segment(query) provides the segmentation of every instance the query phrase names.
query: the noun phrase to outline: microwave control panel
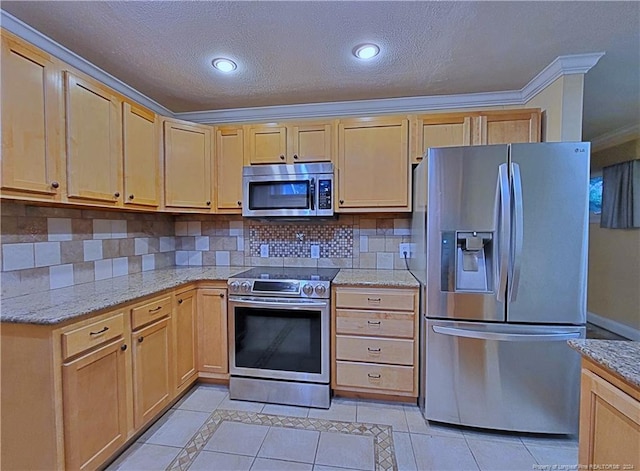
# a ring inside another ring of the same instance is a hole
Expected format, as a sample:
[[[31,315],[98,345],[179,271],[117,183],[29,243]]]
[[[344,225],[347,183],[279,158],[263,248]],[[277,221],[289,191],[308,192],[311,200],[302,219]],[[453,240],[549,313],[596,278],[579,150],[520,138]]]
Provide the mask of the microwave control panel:
[[[332,194],[332,181],[329,179],[318,179],[318,189],[319,193],[318,197],[318,209],[322,210],[325,209],[330,210],[332,207],[332,200],[331,202]]]

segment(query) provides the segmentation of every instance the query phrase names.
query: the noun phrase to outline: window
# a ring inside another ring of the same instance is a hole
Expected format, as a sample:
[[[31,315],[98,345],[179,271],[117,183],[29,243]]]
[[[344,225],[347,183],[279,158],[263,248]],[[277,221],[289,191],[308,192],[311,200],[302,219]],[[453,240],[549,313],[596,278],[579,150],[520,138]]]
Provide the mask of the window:
[[[592,172],[589,185],[589,223],[600,223],[600,220],[602,208],[602,196],[603,182],[602,171],[595,172]]]

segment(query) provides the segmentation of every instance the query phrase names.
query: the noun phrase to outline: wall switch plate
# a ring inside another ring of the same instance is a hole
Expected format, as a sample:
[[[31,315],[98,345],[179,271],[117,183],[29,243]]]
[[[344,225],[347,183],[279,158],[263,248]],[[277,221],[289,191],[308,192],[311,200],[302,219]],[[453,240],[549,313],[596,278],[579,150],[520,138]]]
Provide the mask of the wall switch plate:
[[[261,244],[260,247],[260,257],[269,257],[269,245],[267,244]]]
[[[311,257],[312,259],[316,259],[320,258],[320,246],[316,244],[312,245],[311,246]]]
[[[406,252],[406,258],[412,258],[412,244],[410,243],[400,243],[399,246],[399,254],[401,258],[404,258]]]

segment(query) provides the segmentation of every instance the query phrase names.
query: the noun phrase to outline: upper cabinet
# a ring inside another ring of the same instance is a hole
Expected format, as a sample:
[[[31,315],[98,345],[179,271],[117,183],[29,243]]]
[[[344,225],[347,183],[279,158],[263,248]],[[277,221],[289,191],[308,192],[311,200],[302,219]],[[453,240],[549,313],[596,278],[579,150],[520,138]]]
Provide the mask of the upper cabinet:
[[[492,144],[522,143],[533,142],[540,142],[541,114],[540,109],[523,109],[521,110],[511,110],[483,112],[477,118],[476,134],[473,143],[477,145]]]
[[[181,209],[208,210],[213,208],[211,186],[212,180],[211,163],[212,159],[211,138],[212,128],[208,126],[195,124],[172,119],[164,119],[164,174],[165,208],[170,209]]]
[[[111,90],[92,80],[82,78],[71,72],[65,71],[67,167],[67,193],[70,200],[87,200],[114,206],[121,205],[122,199],[122,134],[121,101]]]
[[[461,113],[441,113],[443,114],[423,115],[418,115],[414,120],[413,132],[412,163],[416,163],[422,160],[425,152],[429,147],[467,146],[472,144],[472,117],[467,114]]]
[[[59,164],[62,152],[61,141],[61,128],[62,122],[60,73],[56,64],[49,55],[3,31],[2,36],[1,68],[2,164],[1,184],[3,197],[56,201],[60,200],[63,189],[61,184]]]
[[[334,138],[335,123],[327,121],[321,122],[307,122],[280,124],[261,124],[249,125],[245,128],[247,133],[246,150],[249,164],[269,164],[279,163],[288,164],[318,162],[332,162],[335,153]]]
[[[136,105],[125,102],[122,109],[123,125],[124,179],[124,203],[128,205],[155,208],[159,207],[159,152],[158,119],[155,113]]]
[[[338,147],[338,212],[410,211],[410,183],[408,149],[409,131],[409,118],[402,117],[365,118],[341,120],[339,124]]]
[[[225,126],[215,128],[215,182],[216,208],[219,213],[241,213],[242,197],[242,171],[244,163],[244,132],[242,126]]]

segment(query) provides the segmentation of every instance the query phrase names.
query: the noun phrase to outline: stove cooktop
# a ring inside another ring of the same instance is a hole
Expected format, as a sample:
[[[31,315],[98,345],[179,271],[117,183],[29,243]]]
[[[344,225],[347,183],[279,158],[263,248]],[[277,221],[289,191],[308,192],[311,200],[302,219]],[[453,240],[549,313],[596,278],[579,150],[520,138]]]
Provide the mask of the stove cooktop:
[[[294,267],[256,267],[230,277],[233,278],[238,278],[260,280],[264,279],[285,280],[312,281],[331,281],[338,273],[340,269],[328,268],[316,268]]]
[[[340,269],[326,268],[276,267],[256,267],[233,276],[228,280],[229,294],[234,295],[251,295],[308,298],[330,298],[330,284]]]

